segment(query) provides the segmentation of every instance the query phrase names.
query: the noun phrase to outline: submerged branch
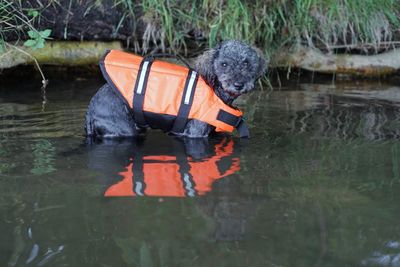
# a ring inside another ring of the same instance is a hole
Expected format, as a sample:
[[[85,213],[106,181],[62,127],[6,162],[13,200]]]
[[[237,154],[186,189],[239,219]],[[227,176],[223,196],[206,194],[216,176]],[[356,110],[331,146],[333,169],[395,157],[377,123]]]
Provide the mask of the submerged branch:
[[[42,78],[42,89],[44,89],[46,88],[48,84],[48,80],[46,79],[42,70],[36,58],[34,57],[29,53],[16,46],[8,44],[7,43],[7,47],[10,49],[13,49],[18,51],[23,54],[24,54],[30,58],[31,59],[32,59],[38,70],[39,71]]]
[[[369,77],[385,75],[391,74],[397,72],[400,68],[400,50],[392,50],[381,54],[365,56],[366,55],[336,54],[325,54],[316,49],[303,46],[299,46],[299,47],[291,51],[282,50],[277,53],[272,61],[273,67],[294,67],[316,72],[324,73],[345,74]]]

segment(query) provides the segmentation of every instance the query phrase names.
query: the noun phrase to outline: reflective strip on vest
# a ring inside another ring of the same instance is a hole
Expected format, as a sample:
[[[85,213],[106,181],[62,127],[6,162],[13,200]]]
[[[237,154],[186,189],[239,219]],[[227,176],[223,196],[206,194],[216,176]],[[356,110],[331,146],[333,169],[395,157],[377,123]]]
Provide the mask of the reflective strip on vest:
[[[143,90],[144,81],[146,74],[149,63],[149,62],[145,61],[142,70],[139,80],[139,82],[138,87],[136,93],[141,94]]]
[[[184,100],[184,104],[188,105],[190,101],[190,97],[192,92],[194,83],[197,73],[193,71],[190,78],[187,88],[188,88],[186,92]]]

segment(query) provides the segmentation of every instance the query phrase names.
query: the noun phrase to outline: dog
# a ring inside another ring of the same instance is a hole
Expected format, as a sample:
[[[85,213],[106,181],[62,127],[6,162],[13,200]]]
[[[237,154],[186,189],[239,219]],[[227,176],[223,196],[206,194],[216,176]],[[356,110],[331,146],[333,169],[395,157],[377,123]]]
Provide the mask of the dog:
[[[231,105],[237,97],[253,90],[255,86],[255,82],[264,75],[267,65],[267,60],[263,55],[261,51],[256,48],[237,40],[228,40],[217,45],[216,47],[205,52],[196,59],[194,68],[213,89],[216,95],[226,104]],[[139,126],[135,121],[129,106],[121,99],[109,84],[104,84],[92,98],[89,104],[88,109],[86,114],[85,127],[86,136],[100,138],[133,137],[145,134],[146,128]],[[214,129],[214,127],[204,122],[194,119],[188,121],[183,132],[179,133],[173,132],[169,134],[193,138],[207,137]]]

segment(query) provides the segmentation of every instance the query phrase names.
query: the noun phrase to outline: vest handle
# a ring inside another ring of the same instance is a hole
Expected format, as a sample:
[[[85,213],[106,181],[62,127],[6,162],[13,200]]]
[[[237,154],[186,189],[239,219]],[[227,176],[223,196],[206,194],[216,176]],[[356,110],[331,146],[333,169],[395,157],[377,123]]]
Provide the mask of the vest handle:
[[[163,57],[166,58],[174,58],[182,62],[187,68],[192,69],[193,69],[190,65],[183,57],[178,54],[160,53],[150,53],[144,57],[144,60],[150,61],[154,61],[157,58]]]
[[[239,134],[240,138],[250,138],[250,135],[249,130],[243,118],[241,118],[241,119],[237,126],[236,127],[237,130]]]
[[[250,134],[249,135],[249,130],[242,116],[237,116],[230,113],[222,109],[219,110],[219,111],[216,119],[236,128],[241,138],[249,138]]]

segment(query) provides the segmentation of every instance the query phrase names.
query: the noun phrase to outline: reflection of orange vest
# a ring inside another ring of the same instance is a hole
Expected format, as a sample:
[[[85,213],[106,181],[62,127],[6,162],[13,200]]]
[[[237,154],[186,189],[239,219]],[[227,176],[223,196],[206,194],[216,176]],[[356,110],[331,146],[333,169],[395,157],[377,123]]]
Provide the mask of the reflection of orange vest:
[[[167,131],[182,132],[189,119],[196,119],[207,123],[215,127],[217,131],[232,132],[236,127],[241,137],[248,137],[248,131],[243,121],[241,111],[224,103],[194,70],[167,62],[156,61],[151,57],[143,57],[120,51],[112,50],[107,53],[99,64],[104,76],[109,84],[117,90],[127,104],[133,109],[135,120],[139,125],[147,125]]]
[[[145,195],[149,196],[170,197],[182,197],[187,196],[202,195],[211,190],[212,183],[216,180],[234,173],[240,170],[240,159],[236,157],[228,158],[233,152],[233,142],[232,140],[227,144],[219,143],[215,149],[216,155],[199,161],[195,161],[190,158],[186,157],[180,160],[176,157],[163,155],[157,156],[143,156],[142,158],[135,160],[127,166],[126,171],[119,173],[123,178],[121,181],[109,187],[105,192],[105,196],[109,197],[114,196],[140,196]],[[222,159],[230,159],[230,167],[225,171],[221,172],[218,168],[217,163]]]

